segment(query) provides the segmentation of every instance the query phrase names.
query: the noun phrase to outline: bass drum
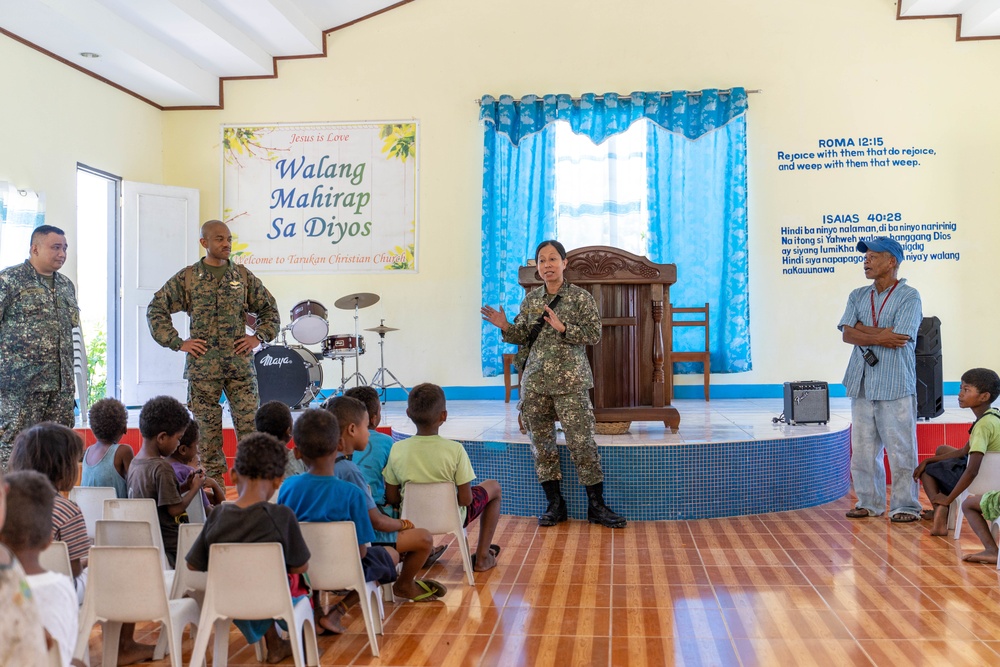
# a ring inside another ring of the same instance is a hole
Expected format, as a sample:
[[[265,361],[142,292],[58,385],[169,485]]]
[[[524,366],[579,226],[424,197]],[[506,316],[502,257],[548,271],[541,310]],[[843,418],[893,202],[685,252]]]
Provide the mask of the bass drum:
[[[261,404],[274,400],[281,402],[292,408],[306,407],[320,392],[323,381],[323,373],[319,358],[306,348],[299,346],[265,346],[254,355],[254,364],[257,376],[259,396]]]

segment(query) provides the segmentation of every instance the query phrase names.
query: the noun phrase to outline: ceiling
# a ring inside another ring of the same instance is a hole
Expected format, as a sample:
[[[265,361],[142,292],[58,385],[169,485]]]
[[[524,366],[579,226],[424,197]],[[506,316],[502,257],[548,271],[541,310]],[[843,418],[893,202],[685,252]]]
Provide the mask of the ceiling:
[[[412,1],[401,0],[0,0],[0,31],[67,64],[93,75],[161,109],[222,107],[224,78],[260,78],[277,76],[277,59],[325,56],[327,33]],[[83,53],[95,54],[99,57],[86,57]]]
[[[277,59],[325,56],[327,33],[407,3],[413,0],[0,0],[0,32],[162,109],[222,108],[225,79],[277,77]],[[956,40],[1000,38],[1000,0],[898,0],[898,20],[930,18],[957,19]]]
[[[956,39],[960,41],[982,39],[1000,39],[1000,0],[898,0],[897,18],[903,19],[941,18],[956,19]]]

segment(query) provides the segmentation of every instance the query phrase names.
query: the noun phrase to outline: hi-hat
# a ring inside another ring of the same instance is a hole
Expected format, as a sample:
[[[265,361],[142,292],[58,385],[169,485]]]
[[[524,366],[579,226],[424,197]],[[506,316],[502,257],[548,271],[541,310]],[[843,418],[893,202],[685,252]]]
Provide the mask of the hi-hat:
[[[380,299],[379,295],[372,293],[357,293],[345,296],[335,301],[334,306],[339,309],[352,310],[356,307],[359,308],[365,308],[376,304]]]
[[[381,335],[391,331],[396,331],[400,329],[396,328],[390,327],[383,325],[379,326],[365,329],[367,331],[375,332]]]

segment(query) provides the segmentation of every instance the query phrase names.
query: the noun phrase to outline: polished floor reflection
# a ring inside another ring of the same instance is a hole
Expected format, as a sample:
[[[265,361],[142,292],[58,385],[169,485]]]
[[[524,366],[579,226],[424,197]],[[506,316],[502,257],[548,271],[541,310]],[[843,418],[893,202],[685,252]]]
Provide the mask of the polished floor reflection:
[[[961,563],[961,555],[980,548],[971,530],[963,529],[961,541],[929,535],[929,522],[891,526],[886,518],[852,521],[843,517],[852,500],[847,499],[809,510],[730,519],[633,523],[623,530],[608,530],[576,521],[540,530],[532,518],[502,517],[495,541],[503,547],[496,570],[477,574],[475,588],[464,583],[460,556],[453,547],[426,575],[447,583],[450,591],[441,602],[388,604],[380,658],[371,658],[361,617],[357,614],[342,637],[320,637],[321,665],[527,665],[838,665],[1000,665],[1000,578],[993,567]],[[254,653],[233,628],[229,665],[257,665]],[[100,630],[91,635],[91,664],[100,664]],[[140,625],[139,636],[152,637],[152,626]],[[184,659],[187,664],[192,641],[185,640]]]

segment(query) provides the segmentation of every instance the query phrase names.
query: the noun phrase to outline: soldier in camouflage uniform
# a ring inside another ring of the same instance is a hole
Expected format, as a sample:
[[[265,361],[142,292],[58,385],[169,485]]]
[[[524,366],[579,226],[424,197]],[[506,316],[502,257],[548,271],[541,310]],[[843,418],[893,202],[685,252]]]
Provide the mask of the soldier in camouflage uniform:
[[[244,267],[229,260],[232,238],[228,227],[220,221],[212,220],[203,224],[200,242],[207,252],[206,258],[174,274],[154,296],[147,309],[147,320],[152,337],[162,346],[187,353],[184,376],[188,381],[188,406],[197,418],[201,427],[200,456],[205,472],[224,488],[223,476],[227,467],[222,445],[222,410],[219,401],[223,391],[229,403],[237,438],[241,439],[254,430],[254,417],[259,398],[252,351],[262,342],[274,339],[281,325],[275,300],[260,280]],[[191,337],[183,341],[172,323],[171,314],[183,311],[189,314]],[[255,335],[246,335],[246,316],[248,312],[257,314]]]
[[[64,265],[68,247],[64,232],[56,227],[44,224],[32,232],[29,258],[23,263],[0,271],[0,466],[5,470],[15,437],[24,429],[43,421],[53,421],[73,428],[75,399],[73,329],[81,324],[73,282],[57,271]]]
[[[516,362],[520,372],[521,397],[520,407],[525,426],[530,433],[537,474],[548,500],[548,508],[539,518],[539,526],[549,526],[567,520],[567,509],[560,488],[561,473],[554,421],[559,420],[580,479],[587,489],[589,521],[611,527],[625,527],[626,520],[606,506],[603,499],[603,474],[594,437],[595,423],[589,391],[593,386],[592,374],[584,346],[596,344],[601,338],[601,319],[594,299],[589,292],[565,281],[562,276],[567,264],[565,248],[558,241],[543,241],[536,250],[537,269],[545,284],[528,293],[513,324],[509,323],[502,308],[498,311],[486,305],[481,310],[483,318],[499,327],[503,333],[503,341],[520,345]]]

